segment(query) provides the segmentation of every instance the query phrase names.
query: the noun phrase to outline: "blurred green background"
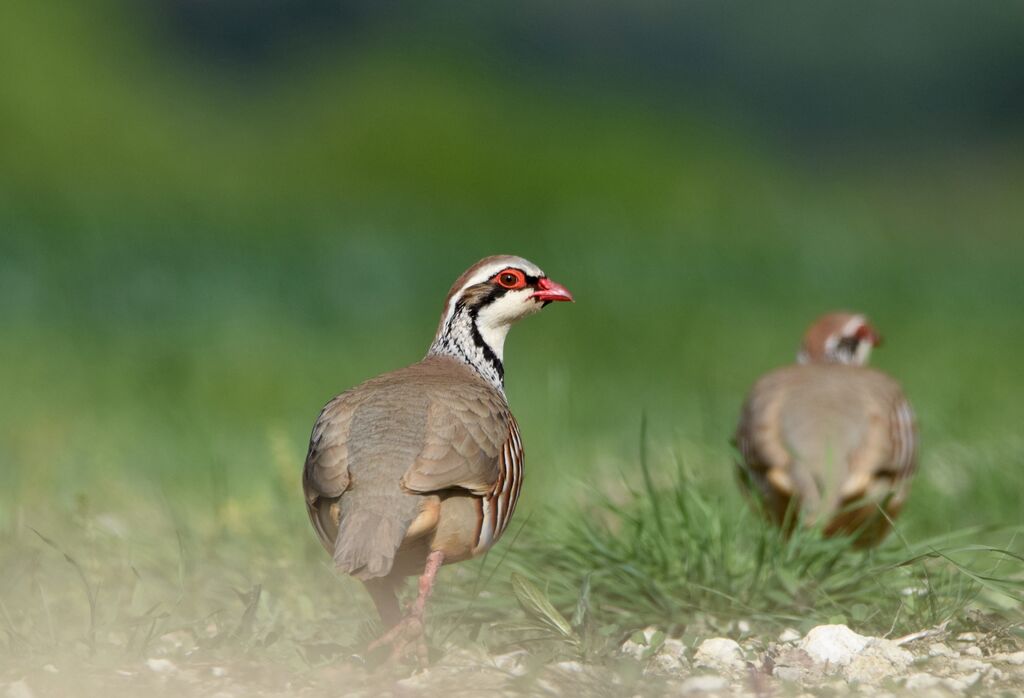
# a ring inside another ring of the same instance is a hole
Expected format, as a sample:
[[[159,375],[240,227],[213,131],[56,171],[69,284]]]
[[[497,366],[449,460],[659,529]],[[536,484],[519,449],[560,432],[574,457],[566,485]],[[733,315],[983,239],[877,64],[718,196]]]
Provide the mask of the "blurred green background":
[[[48,3],[7,0],[0,11],[0,511],[9,563],[41,548],[24,529],[36,526],[58,542],[88,514],[140,537],[154,519],[173,519],[179,536],[262,534],[302,542],[305,558],[322,562],[303,510],[298,481],[310,426],[327,398],[370,376],[420,359],[431,339],[444,294],[454,278],[484,254],[526,255],[574,292],[577,304],[555,307],[513,331],[507,350],[508,394],[530,454],[523,512],[586,502],[589,491],[636,478],[641,413],[647,412],[655,464],[680,457],[736,507],[729,440],[744,391],[761,372],[792,360],[803,327],[819,312],[845,307],[866,312],[887,339],[874,364],[901,379],[917,410],[922,430],[922,466],[901,527],[913,539],[973,524],[1023,524],[1024,320],[1024,9],[1015,3],[611,3],[421,4],[315,0],[102,0]]]

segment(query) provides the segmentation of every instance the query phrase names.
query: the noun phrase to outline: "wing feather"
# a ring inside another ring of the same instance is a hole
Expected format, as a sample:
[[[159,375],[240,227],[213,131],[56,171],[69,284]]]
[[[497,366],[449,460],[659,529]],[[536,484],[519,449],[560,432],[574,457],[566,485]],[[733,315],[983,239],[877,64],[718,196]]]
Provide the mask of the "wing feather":
[[[452,488],[460,488],[481,496],[491,491],[498,477],[501,466],[500,457],[503,445],[509,437],[511,415],[502,396],[485,385],[479,386],[469,383],[436,397],[429,406],[425,442],[417,457],[402,478],[402,485],[408,491],[420,493],[434,492]]]

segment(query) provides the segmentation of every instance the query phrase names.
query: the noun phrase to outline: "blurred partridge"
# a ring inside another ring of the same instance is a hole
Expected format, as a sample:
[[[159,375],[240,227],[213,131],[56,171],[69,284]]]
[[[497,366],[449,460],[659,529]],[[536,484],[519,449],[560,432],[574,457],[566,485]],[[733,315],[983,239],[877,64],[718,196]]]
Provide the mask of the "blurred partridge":
[[[478,556],[495,544],[509,525],[523,482],[523,445],[504,393],[503,343],[511,325],[554,301],[572,301],[570,291],[550,280],[535,264],[516,256],[495,256],[481,260],[462,275],[448,292],[437,333],[423,361],[369,380],[335,397],[323,408],[313,428],[303,474],[306,507],[316,534],[339,570],[361,580],[372,597],[387,632],[370,647],[390,645],[393,657],[414,641],[423,663],[427,650],[421,633],[424,609],[440,566]],[[421,572],[418,596],[403,619],[395,592],[404,577]]]
[[[753,386],[744,404],[735,439],[741,458],[741,481],[764,502],[766,512],[778,525],[790,526],[799,518],[809,525],[821,524],[826,534],[855,534],[859,546],[875,544],[889,532],[886,516],[896,518],[905,501],[916,462],[916,426],[912,410],[898,383],[884,373],[865,366],[871,351],[881,340],[862,314],[832,313],[819,318],[805,333],[796,364],[764,374]]]

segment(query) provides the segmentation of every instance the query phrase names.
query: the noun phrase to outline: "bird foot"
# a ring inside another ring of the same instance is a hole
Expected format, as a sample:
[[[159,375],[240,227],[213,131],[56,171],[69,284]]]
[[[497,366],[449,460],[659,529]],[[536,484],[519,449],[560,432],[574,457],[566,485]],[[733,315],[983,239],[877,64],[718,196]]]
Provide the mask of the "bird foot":
[[[391,651],[388,661],[393,662],[399,661],[409,649],[414,650],[420,668],[427,668],[429,661],[429,654],[425,636],[423,620],[420,614],[410,613],[395,626],[368,646],[368,652],[372,652],[383,647],[390,647]]]

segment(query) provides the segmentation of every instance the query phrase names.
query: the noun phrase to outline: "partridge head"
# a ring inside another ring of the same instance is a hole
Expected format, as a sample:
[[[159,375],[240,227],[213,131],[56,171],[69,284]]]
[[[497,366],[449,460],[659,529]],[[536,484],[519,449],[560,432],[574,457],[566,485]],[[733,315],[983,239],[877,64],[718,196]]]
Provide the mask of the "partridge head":
[[[740,479],[749,491],[761,499],[766,512],[778,525],[791,526],[798,520],[822,525],[826,534],[854,534],[860,546],[878,542],[888,531],[888,521],[899,514],[909,490],[910,478],[916,468],[916,426],[911,408],[898,383],[887,375],[865,366],[873,348],[881,343],[880,337],[862,314],[838,312],[821,316],[805,333],[795,365],[777,369],[762,376],[753,386],[743,406],[735,439],[740,455]]]
[[[317,536],[339,570],[363,581],[389,631],[372,646],[390,645],[396,655],[410,642],[416,642],[423,662],[422,618],[439,566],[480,555],[496,543],[508,526],[522,486],[524,457],[520,433],[504,395],[504,346],[509,327],[553,302],[573,300],[569,290],[548,278],[538,266],[518,256],[493,256],[476,263],[457,279],[446,297],[437,331],[424,359],[410,366],[375,377],[335,397],[323,408],[313,428],[303,474],[306,508]],[[403,619],[395,594],[403,577],[422,572],[417,598]]]
[[[869,323],[864,315],[846,312],[833,312],[822,316],[807,329],[803,338],[797,359],[798,363],[832,363],[859,366],[867,365],[872,349],[882,343],[882,338]]]

